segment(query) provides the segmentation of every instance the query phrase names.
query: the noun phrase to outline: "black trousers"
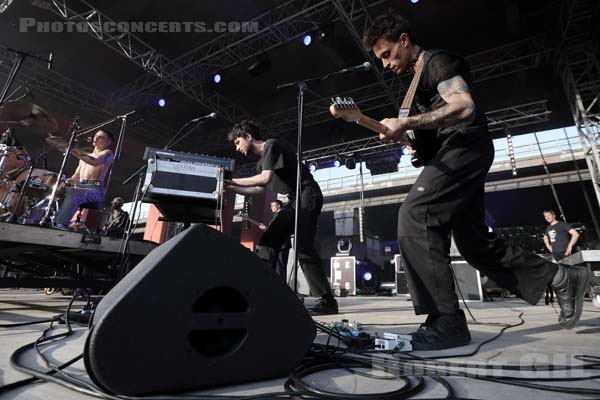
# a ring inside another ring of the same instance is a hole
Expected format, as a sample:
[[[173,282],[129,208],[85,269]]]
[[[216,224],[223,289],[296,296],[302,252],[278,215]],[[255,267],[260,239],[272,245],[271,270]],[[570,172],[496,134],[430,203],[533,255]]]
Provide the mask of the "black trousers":
[[[458,306],[458,299],[455,293],[449,253],[452,235],[459,251],[467,262],[500,285],[531,304],[536,304],[555,275],[557,268],[555,264],[515,246],[510,246],[490,232],[484,222],[484,188],[485,178],[494,158],[494,149],[490,134],[455,135],[449,138],[431,162],[425,166],[399,210],[398,237],[401,254],[404,261],[408,284],[416,314],[454,313]]]
[[[314,246],[317,223],[323,204],[323,197],[319,188],[316,184],[303,189],[301,196],[301,205],[298,230],[298,257],[299,263],[305,275],[312,296],[316,297],[331,296],[332,292],[319,256]],[[265,231],[259,243],[258,256],[268,262],[275,269],[277,265],[278,257],[282,247],[294,232],[295,214],[294,203],[290,201],[281,210]]]

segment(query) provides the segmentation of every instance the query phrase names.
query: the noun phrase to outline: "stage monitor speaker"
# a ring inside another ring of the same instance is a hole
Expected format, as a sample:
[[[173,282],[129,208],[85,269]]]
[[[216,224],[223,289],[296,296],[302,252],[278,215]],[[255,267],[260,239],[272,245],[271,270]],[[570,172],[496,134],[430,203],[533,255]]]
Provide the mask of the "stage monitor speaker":
[[[154,250],[108,293],[98,305],[84,351],[85,366],[92,380],[100,387],[108,392],[126,395],[145,395],[186,390],[284,376],[301,362],[317,334],[314,322],[296,296],[266,263],[227,236],[202,224],[198,224],[177,235]]]

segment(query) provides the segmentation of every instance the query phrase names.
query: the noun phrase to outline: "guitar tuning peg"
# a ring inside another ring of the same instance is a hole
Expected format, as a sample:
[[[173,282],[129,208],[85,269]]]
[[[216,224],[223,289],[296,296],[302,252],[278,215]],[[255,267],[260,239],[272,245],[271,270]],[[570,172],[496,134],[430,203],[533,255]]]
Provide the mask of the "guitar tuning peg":
[[[354,101],[352,97],[347,98],[348,100],[348,101],[353,103]]]

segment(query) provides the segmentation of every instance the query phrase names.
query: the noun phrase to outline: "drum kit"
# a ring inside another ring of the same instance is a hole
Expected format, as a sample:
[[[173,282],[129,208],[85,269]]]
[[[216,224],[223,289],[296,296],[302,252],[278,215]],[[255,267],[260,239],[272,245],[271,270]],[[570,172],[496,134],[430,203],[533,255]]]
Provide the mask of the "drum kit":
[[[12,101],[4,104],[0,109],[0,124],[8,127],[0,137],[0,222],[13,222],[29,225],[36,225],[40,223],[48,206],[52,191],[57,184],[58,186],[53,209],[57,210],[66,185],[64,176],[59,179],[57,173],[47,169],[46,165],[48,146],[36,157],[31,157],[26,149],[17,139],[15,132],[21,135],[30,135],[62,153],[69,147],[69,139],[50,135],[58,130],[58,125],[55,119],[41,107],[35,104],[23,101]],[[82,147],[79,142],[72,150],[80,155],[89,154],[88,144],[81,141]]]

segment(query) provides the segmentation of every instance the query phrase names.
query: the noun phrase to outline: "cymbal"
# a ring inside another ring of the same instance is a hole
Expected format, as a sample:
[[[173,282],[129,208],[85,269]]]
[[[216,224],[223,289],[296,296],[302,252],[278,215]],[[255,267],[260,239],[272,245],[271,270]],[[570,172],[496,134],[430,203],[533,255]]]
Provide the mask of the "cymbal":
[[[68,147],[69,141],[65,138],[57,136],[48,136],[45,140],[49,145],[63,153],[65,152]],[[72,150],[72,154],[78,157],[82,157],[92,153],[92,151],[87,143],[77,142]]]
[[[6,123],[10,125],[23,126],[25,131],[32,131],[38,134],[47,135],[58,130],[58,124],[54,118],[45,110],[36,104],[23,101],[12,101],[4,104],[0,109],[0,123]]]

